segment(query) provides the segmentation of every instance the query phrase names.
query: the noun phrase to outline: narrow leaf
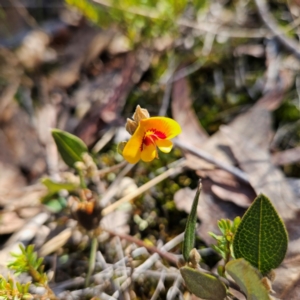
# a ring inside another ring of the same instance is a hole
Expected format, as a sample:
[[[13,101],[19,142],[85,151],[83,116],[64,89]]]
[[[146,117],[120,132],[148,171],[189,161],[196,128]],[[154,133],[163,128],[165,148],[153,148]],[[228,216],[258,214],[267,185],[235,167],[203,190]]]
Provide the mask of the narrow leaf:
[[[262,277],[258,270],[251,266],[249,262],[248,262],[242,258],[233,260],[226,264],[226,270],[228,274],[232,277],[246,295],[248,300],[270,300],[269,292],[268,291],[261,281]]]
[[[195,238],[195,234],[197,217],[197,208],[202,186],[200,182],[199,182],[195,197],[193,201],[193,202],[190,214],[189,214],[188,218],[184,235],[183,248],[182,250],[185,261],[188,261],[190,252],[194,247]]]
[[[23,288],[20,282],[16,281],[16,287],[19,293],[23,293]]]
[[[42,178],[41,180],[42,184],[43,184],[48,188],[49,192],[54,193],[56,193],[62,190],[73,191],[78,187],[78,186],[73,183],[67,183],[69,182],[63,183],[59,183],[54,181],[49,178]]]
[[[203,299],[216,300],[223,300],[226,296],[226,288],[224,284],[216,277],[212,275],[204,273],[199,270],[195,269],[186,266],[181,268],[180,267],[180,271],[182,276],[189,291],[198,297]]]
[[[233,243],[233,250],[236,258],[243,258],[248,261],[254,266],[260,270],[262,274],[267,274],[272,269],[276,268],[283,260],[287,249],[288,241],[288,236],[283,222],[269,199],[261,193],[254,201],[243,217],[235,235]]]
[[[67,132],[57,129],[52,129],[52,135],[54,139],[57,146],[59,152],[62,158],[67,165],[73,168],[74,168],[74,163],[78,161],[82,161],[82,154],[88,151],[87,147],[83,141],[77,137]]]

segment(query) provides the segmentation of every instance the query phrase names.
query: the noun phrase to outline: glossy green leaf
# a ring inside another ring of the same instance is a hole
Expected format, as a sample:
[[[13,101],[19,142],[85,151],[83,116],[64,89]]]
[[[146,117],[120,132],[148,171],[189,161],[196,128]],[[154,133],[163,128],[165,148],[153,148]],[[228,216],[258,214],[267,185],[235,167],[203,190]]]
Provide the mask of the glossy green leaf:
[[[288,241],[288,236],[283,222],[269,199],[261,193],[254,201],[243,217],[235,235],[233,243],[233,249],[235,258],[243,258],[248,261],[254,266],[259,269],[262,274],[267,274],[272,269],[276,268],[283,260],[287,249]]]
[[[186,226],[184,235],[183,248],[182,250],[185,261],[188,261],[190,252],[194,247],[195,238],[195,234],[197,217],[197,208],[199,200],[201,189],[201,183],[199,183],[195,197],[193,201],[193,202],[190,214],[189,214]]]
[[[52,135],[54,139],[57,146],[59,152],[62,158],[67,165],[73,168],[74,168],[74,163],[78,161],[83,161],[82,156],[83,153],[88,152],[87,146],[85,144],[82,140],[75,136],[67,132],[57,129],[52,129]]]
[[[242,258],[233,260],[226,264],[226,269],[227,273],[231,276],[241,289],[246,295],[248,300],[271,300],[269,293],[265,286],[261,283],[262,276],[256,268],[255,268],[248,262]]]
[[[226,286],[216,277],[212,275],[204,273],[199,270],[191,268],[187,266],[185,266],[179,269],[189,291],[198,297],[203,299],[214,300],[223,300],[226,296]]]

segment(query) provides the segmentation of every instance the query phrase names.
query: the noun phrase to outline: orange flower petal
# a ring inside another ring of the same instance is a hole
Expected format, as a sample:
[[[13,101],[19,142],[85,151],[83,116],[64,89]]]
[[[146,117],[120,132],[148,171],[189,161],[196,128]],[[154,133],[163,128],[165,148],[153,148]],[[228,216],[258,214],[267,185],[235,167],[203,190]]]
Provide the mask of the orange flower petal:
[[[155,144],[151,143],[150,144],[146,146],[146,145],[143,146],[143,150],[141,152],[141,159],[146,162],[149,162],[153,160],[157,155],[157,150]]]
[[[163,117],[152,117],[150,118],[141,120],[140,123],[140,127],[142,127],[144,132],[152,130],[156,130],[163,133],[166,137],[166,139],[171,139],[182,132],[179,124],[174,120],[169,118]]]
[[[157,147],[163,152],[165,153],[169,153],[172,150],[173,144],[170,140],[157,140],[156,143]]]

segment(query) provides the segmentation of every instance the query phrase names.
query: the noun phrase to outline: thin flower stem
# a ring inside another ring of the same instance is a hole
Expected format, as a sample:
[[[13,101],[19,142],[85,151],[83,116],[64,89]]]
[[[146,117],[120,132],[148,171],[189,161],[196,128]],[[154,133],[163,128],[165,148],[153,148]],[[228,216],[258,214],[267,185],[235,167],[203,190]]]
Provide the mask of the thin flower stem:
[[[86,183],[84,178],[83,173],[81,169],[77,168],[78,175],[79,175],[81,189],[82,188],[84,189],[87,188]]]
[[[97,237],[94,237],[92,238],[91,249],[89,262],[88,271],[85,282],[85,287],[88,287],[89,285],[91,276],[95,268],[96,253],[98,248],[98,242]]]

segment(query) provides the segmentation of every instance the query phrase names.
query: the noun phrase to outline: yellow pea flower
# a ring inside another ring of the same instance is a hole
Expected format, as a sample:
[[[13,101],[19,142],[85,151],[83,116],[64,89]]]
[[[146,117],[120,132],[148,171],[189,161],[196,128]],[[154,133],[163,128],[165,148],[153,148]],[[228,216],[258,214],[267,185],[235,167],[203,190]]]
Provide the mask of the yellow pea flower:
[[[141,158],[144,162],[149,162],[158,157],[158,154],[157,147],[164,153],[169,153],[174,145],[169,141],[181,132],[180,125],[172,119],[164,117],[149,117],[148,112],[144,109],[142,109],[138,106],[133,117],[134,121],[128,119],[126,126],[127,130],[133,135],[123,148],[123,156],[128,162],[133,164],[138,162]],[[143,116],[138,112],[144,112]]]

